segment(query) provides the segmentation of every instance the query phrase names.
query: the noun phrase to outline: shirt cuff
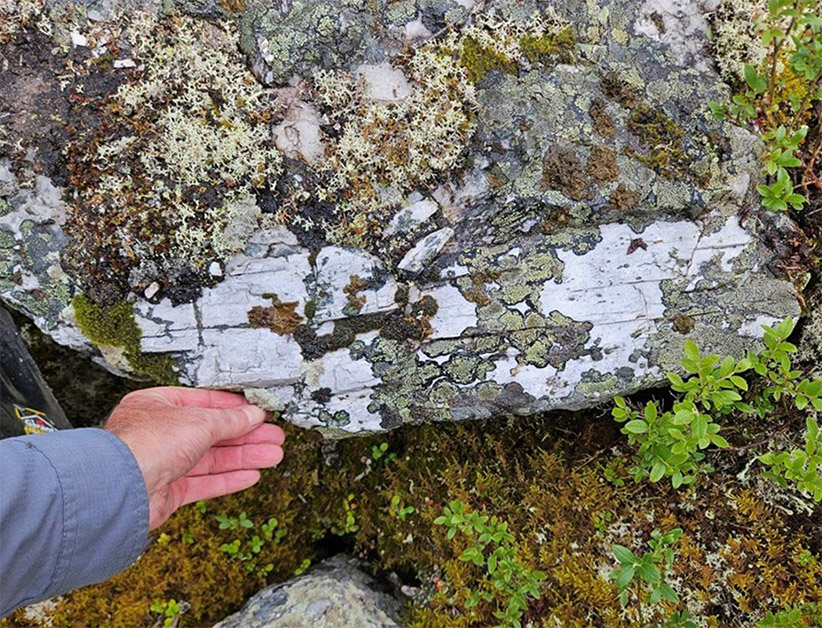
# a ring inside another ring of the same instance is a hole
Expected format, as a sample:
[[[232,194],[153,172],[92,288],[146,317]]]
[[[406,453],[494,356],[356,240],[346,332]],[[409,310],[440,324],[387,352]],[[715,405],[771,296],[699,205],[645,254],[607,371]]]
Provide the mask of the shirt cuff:
[[[119,437],[103,429],[81,428],[32,437],[29,441],[54,467],[63,497],[64,524],[59,556],[51,583],[44,595],[48,597],[109,578],[123,570],[139,557],[147,545],[149,514],[148,498],[144,481],[136,460],[128,447]]]

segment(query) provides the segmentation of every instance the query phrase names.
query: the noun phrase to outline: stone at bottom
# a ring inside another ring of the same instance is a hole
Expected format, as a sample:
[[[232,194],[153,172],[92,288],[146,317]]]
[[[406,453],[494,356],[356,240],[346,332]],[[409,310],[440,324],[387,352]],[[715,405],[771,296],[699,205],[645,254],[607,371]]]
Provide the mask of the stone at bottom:
[[[343,555],[339,555],[322,562],[305,574],[281,584],[264,589],[251,598],[242,610],[219,623],[213,628],[399,628],[400,604],[388,594],[379,591],[374,580],[359,569],[360,561]]]

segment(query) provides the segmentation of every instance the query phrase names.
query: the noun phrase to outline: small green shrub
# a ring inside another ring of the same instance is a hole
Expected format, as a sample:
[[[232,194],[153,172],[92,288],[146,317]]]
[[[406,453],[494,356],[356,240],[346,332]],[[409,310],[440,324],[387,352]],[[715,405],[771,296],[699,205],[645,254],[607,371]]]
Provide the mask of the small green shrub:
[[[260,526],[258,530],[254,522],[247,517],[246,512],[241,512],[237,518],[224,515],[218,515],[214,518],[218,521],[220,530],[232,530],[246,533],[239,538],[235,538],[230,541],[220,545],[220,550],[233,559],[245,564],[246,573],[256,572],[259,577],[263,578],[269,574],[274,568],[273,562],[260,565],[258,559],[267,543],[279,544],[288,532],[279,525],[279,521],[275,518],[270,518]]]
[[[819,438],[819,427],[816,419],[809,416],[806,420],[805,443],[803,448],[797,448],[779,453],[769,452],[760,456],[759,460],[769,468],[765,475],[783,487],[793,486],[806,497],[811,497],[817,502],[822,501],[822,442]],[[818,387],[822,391],[822,381],[817,381]]]
[[[806,604],[804,605],[788,606],[784,609],[776,613],[768,612],[764,618],[756,624],[757,628],[805,628],[811,626],[822,626],[822,608],[817,604]]]
[[[470,594],[465,606],[470,609],[482,601],[489,602],[496,600],[504,609],[495,612],[495,616],[500,622],[497,628],[520,628],[523,614],[527,607],[527,598],[540,599],[539,586],[546,576],[543,572],[524,568],[518,560],[513,545],[514,538],[508,529],[508,524],[495,516],[489,517],[468,509],[461,501],[452,501],[443,509],[443,513],[433,523],[447,527],[446,537],[452,540],[458,531],[468,536],[472,543],[459,557],[461,561],[470,562],[479,567],[485,567],[497,594],[487,591],[477,591]]]
[[[794,320],[788,318],[773,327],[763,326],[765,349],[757,354],[750,352],[741,360],[713,355],[702,356],[694,342],[686,341],[682,369],[690,375],[686,380],[674,373],[667,374],[673,390],[683,396],[670,411],[660,412],[657,401],[649,401],[641,412],[631,408],[623,398],[617,397],[611,414],[617,422],[624,423],[621,432],[628,436],[629,444],[638,446],[630,473],[637,482],[647,477],[652,483],[668,476],[674,488],[694,483],[700,473],[713,471],[705,461],[704,450],[712,445],[726,449],[730,444],[719,434],[722,417],[752,415],[765,420],[780,411],[789,415],[793,410],[802,411],[810,407],[822,412],[822,380],[804,379],[802,371],[792,367],[791,354],[797,351],[796,346],[787,341],[794,329]],[[808,424],[805,449],[777,454],[767,454],[760,460],[772,467],[769,476],[784,482],[793,481],[801,491],[818,499],[822,484],[818,471],[822,466],[822,458],[813,422]],[[749,382],[741,374],[752,372],[759,377],[754,388],[749,388]],[[616,477],[612,469],[609,475]]]
[[[761,65],[744,65],[745,83],[733,97],[730,104],[710,103],[711,110],[717,119],[729,119],[741,126],[746,126],[757,132],[766,145],[763,173],[770,178],[770,182],[757,186],[763,205],[773,211],[802,210],[807,198],[796,190],[789,171],[805,165],[798,155],[808,135],[807,122],[813,119],[813,101],[822,99],[822,21],[818,0],[768,0],[768,13],[758,25],[763,44],[768,52]],[[801,174],[802,179],[810,175]]]
[[[184,602],[178,602],[174,599],[170,599],[166,601],[154,601],[149,608],[150,612],[158,616],[155,626],[162,626],[162,628],[177,628],[180,624],[180,618],[188,609],[189,605]]]
[[[652,628],[698,628],[698,624],[690,618],[689,612],[685,611],[675,613],[663,624]]]
[[[644,602],[654,605],[663,600],[678,603],[679,597],[672,587],[665,582],[665,578],[671,568],[674,558],[673,546],[682,534],[682,529],[677,528],[664,533],[654,530],[649,541],[651,550],[638,557],[627,547],[620,545],[614,545],[613,553],[619,564],[609,575],[615,580],[620,592],[618,596],[623,607],[627,605],[632,585],[636,592],[645,587],[649,590]]]
[[[340,536],[353,533],[359,530],[355,513],[357,506],[354,502],[355,496],[353,493],[346,495],[342,502],[344,518],[341,525],[334,524],[330,527],[333,534]]]
[[[405,521],[407,517],[415,512],[415,508],[412,506],[405,506],[400,495],[396,494],[392,496],[389,509],[391,513],[402,521]]]
[[[751,361],[747,358],[737,362],[729,357],[722,359],[716,355],[701,356],[695,343],[689,340],[685,344],[685,357],[682,361],[682,368],[693,376],[685,380],[675,373],[667,374],[674,390],[685,395],[682,400],[674,404],[673,410],[660,413],[657,402],[653,401],[647,403],[642,414],[631,408],[622,397],[615,398],[616,407],[611,411],[615,420],[625,424],[621,431],[628,436],[630,444],[638,444],[639,448],[633,460],[634,464],[630,471],[636,482],[648,477],[654,483],[667,476],[675,488],[693,483],[699,473],[711,470],[704,462],[705,454],[701,451],[713,444],[722,448],[729,446],[727,442],[719,433],[722,426],[713,420],[738,408],[742,398],[738,391],[748,389],[746,380],[739,375],[751,368]]]

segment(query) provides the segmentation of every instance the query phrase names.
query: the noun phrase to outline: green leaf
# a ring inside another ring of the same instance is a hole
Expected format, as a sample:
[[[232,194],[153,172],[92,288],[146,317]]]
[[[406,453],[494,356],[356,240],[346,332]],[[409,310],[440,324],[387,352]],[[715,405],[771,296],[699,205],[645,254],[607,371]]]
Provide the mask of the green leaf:
[[[696,344],[692,340],[688,339],[685,343],[684,350],[686,357],[692,360],[699,360],[699,350]]]
[[[718,447],[723,448],[728,448],[729,444],[724,438],[718,435],[711,435],[710,438],[711,442]]]
[[[650,481],[655,482],[659,481],[664,475],[666,470],[666,466],[664,462],[657,460],[654,464],[651,471],[650,476]]]
[[[630,433],[637,434],[646,433],[648,430],[648,423],[645,421],[640,419],[636,419],[629,422],[624,426],[624,430]]]
[[[631,550],[624,546],[618,544],[613,546],[613,551],[614,555],[619,562],[623,565],[628,565],[632,564],[636,562],[636,558]]]
[[[624,566],[620,569],[616,578],[616,582],[617,586],[621,589],[625,589],[630,583],[633,578],[635,573],[635,568],[631,565],[627,565],[629,566]]]

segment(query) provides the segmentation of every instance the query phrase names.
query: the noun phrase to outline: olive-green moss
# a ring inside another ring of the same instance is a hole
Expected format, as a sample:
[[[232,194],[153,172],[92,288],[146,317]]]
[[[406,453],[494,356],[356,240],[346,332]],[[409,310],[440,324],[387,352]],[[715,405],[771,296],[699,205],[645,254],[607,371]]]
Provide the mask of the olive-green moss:
[[[467,72],[468,78],[471,82],[477,83],[483,80],[489,72],[496,70],[511,74],[517,74],[518,66],[516,62],[512,61],[502,54],[489,47],[485,47],[472,37],[466,37],[462,43],[460,62]]]
[[[132,304],[122,301],[108,307],[103,307],[93,302],[84,295],[80,294],[74,297],[72,304],[76,321],[81,331],[95,346],[122,348],[128,364],[135,373],[147,376],[157,383],[169,385],[178,383],[178,377],[174,371],[172,360],[165,356],[142,354],[140,347],[142,333],[135,320]]]
[[[555,57],[560,63],[574,63],[573,49],[576,44],[575,32],[569,26],[557,33],[546,33],[540,36],[524,35],[519,42],[520,50],[525,58],[533,64],[543,62]]]
[[[58,601],[53,626],[152,626],[149,606],[153,600],[174,599],[192,604],[180,626],[206,626],[239,608],[246,598],[267,582],[283,581],[308,561],[322,559],[331,531],[349,531],[335,542],[373,562],[375,569],[419,578],[421,603],[410,607],[409,627],[468,628],[495,625],[493,602],[466,610],[464,604],[470,591],[487,586],[484,572],[459,558],[466,542],[447,538],[445,529],[432,523],[450,499],[459,499],[474,509],[504,518],[515,535],[514,549],[525,567],[547,572],[540,599],[530,602],[525,618],[536,626],[646,628],[661,619],[653,610],[644,618],[622,609],[607,573],[614,564],[610,549],[614,543],[644,547],[652,529],[684,528],[673,569],[678,592],[707,628],[748,628],[768,610],[819,599],[822,594],[822,562],[812,518],[793,516],[773,504],[764,488],[744,485],[737,476],[745,461],[734,459],[695,490],[679,492],[651,484],[615,486],[630,479],[611,448],[618,441],[613,421],[589,416],[572,415],[409,427],[384,435],[335,443],[333,456],[317,434],[287,426],[286,457],[280,468],[265,472],[255,489],[207,503],[202,511],[193,505],[180,510],[157,534],[164,534],[162,544],[153,543],[137,564],[110,581],[71,593]],[[285,533],[277,542],[266,542],[249,572],[246,562],[229,557],[219,546],[239,539],[242,545],[272,516]],[[220,530],[216,514],[236,516],[243,511],[256,526],[253,530]],[[416,511],[402,519],[390,505],[394,495]],[[374,459],[371,450],[385,442],[395,459]],[[31,627],[19,614],[1,626]],[[603,465],[612,460],[610,481],[603,478]],[[269,575],[260,575],[258,566],[272,564]]]
[[[635,154],[637,158],[644,164],[659,174],[672,179],[688,174],[690,160],[685,153],[684,146],[685,131],[662,112],[645,103],[640,103],[628,118],[627,126],[628,130],[639,138],[643,146],[647,148],[647,152]]]

